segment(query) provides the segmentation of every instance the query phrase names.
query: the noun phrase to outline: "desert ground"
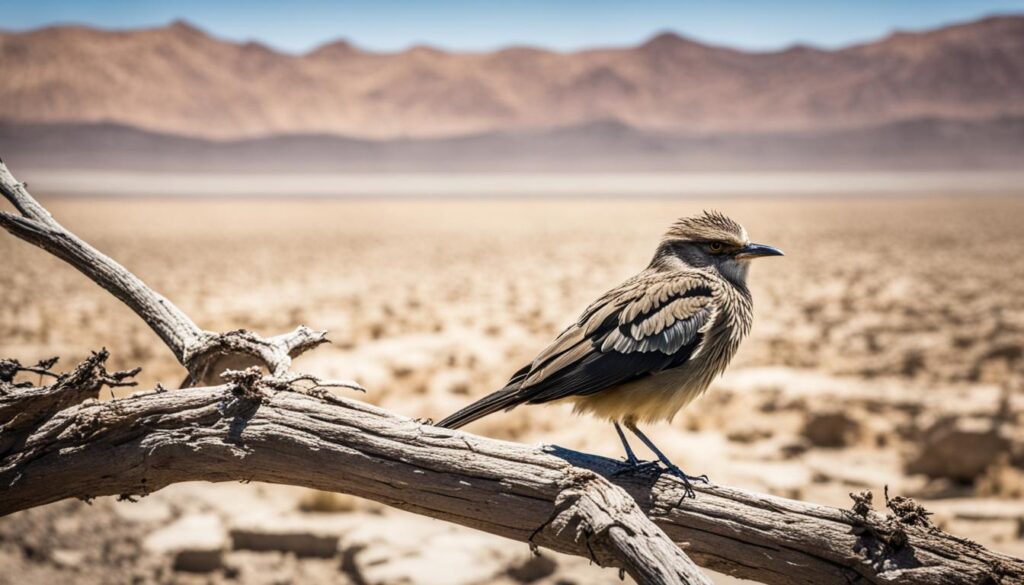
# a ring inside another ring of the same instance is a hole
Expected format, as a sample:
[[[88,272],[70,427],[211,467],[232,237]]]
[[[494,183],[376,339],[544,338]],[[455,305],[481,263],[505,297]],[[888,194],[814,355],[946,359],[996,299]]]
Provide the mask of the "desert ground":
[[[1015,556],[1024,556],[1024,231],[1024,190],[969,194],[768,197],[551,199],[219,199],[43,197],[56,218],[143,278],[209,330],[247,328],[272,335],[302,324],[329,330],[333,342],[299,359],[296,369],[334,378],[354,378],[370,391],[361,398],[408,416],[437,419],[499,386],[597,296],[646,265],[661,232],[676,218],[714,207],[744,223],[754,240],[783,248],[788,256],[757,261],[751,275],[756,324],[729,371],[671,424],[649,427],[652,438],[688,472],[708,474],[715,482],[843,507],[851,506],[848,493],[868,489],[918,498],[940,527]],[[342,496],[289,487],[248,484],[180,484],[131,503],[109,498],[62,502],[0,519],[0,583],[82,582],[283,583],[618,583],[617,572],[546,552],[534,559],[526,546]],[[139,387],[176,386],[184,373],[152,332],[133,313],[65,264],[5,234],[0,235],[0,355],[28,362],[58,354],[67,368],[93,350],[108,347],[113,368],[144,366]],[[471,432],[530,443],[551,443],[614,457],[622,456],[615,432],[604,422],[569,417],[570,406],[530,407],[488,417],[466,428]]]

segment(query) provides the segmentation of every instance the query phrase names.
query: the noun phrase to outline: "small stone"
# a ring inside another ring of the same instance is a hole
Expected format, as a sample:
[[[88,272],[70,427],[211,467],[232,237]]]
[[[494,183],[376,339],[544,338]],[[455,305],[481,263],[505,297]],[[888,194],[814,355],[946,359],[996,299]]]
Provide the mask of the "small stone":
[[[809,450],[811,445],[809,441],[801,437],[783,444],[779,446],[779,451],[784,459],[792,459],[804,454]]]
[[[557,564],[554,560],[547,556],[542,554],[531,555],[521,563],[514,564],[508,568],[507,574],[518,582],[525,583],[533,583],[554,574],[557,569]]]
[[[318,519],[292,515],[282,515],[252,518],[247,519],[243,524],[232,527],[230,531],[232,545],[235,550],[276,551],[294,554],[298,557],[330,558],[338,554],[339,537],[344,527],[330,522],[330,518],[324,517]]]
[[[1009,440],[1001,434],[992,420],[966,417],[940,419],[926,430],[919,442],[917,452],[906,461],[905,468],[908,473],[920,473],[933,478],[943,478],[963,482],[972,482],[1008,453],[1010,446]]]
[[[335,556],[338,546],[338,537],[317,535],[307,532],[259,532],[235,529],[231,531],[233,546],[236,550],[271,551],[290,552],[299,557],[314,557],[327,558]]]
[[[56,549],[51,552],[50,557],[55,564],[62,568],[75,568],[81,565],[85,556],[82,551],[70,549]]]
[[[748,444],[771,438],[774,434],[772,429],[762,428],[747,426],[748,427],[731,430],[727,432],[726,437],[729,441],[745,444]]]
[[[226,533],[218,516],[210,514],[186,516],[171,524],[149,535],[143,543],[144,548],[151,553],[172,556],[172,568],[177,571],[192,572],[211,572],[223,567],[223,553],[226,542]]]
[[[808,415],[802,430],[800,434],[817,447],[826,447],[831,448],[848,446],[855,442],[860,435],[861,427],[860,423],[846,412],[842,411],[828,411],[826,412],[815,412]]]

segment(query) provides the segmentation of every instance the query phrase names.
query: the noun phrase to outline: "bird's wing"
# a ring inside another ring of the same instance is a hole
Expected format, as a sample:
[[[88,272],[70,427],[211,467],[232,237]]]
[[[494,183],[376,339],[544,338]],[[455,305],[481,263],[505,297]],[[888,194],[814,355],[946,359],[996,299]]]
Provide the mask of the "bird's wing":
[[[639,275],[610,291],[585,310],[579,321],[568,328],[528,366],[515,374],[509,384],[518,383],[517,402],[540,403],[576,395],[586,395],[685,363],[699,348],[706,330],[714,315],[713,290],[706,278],[692,273]]]

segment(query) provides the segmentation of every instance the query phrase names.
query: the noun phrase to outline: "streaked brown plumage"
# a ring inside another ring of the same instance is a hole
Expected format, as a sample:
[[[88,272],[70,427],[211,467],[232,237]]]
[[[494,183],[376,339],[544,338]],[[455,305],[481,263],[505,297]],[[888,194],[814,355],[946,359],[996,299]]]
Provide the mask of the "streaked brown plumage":
[[[506,386],[442,420],[437,426],[456,428],[494,412],[524,404],[573,401],[575,412],[594,415],[612,421],[625,447],[630,468],[641,467],[619,426],[625,425],[655,453],[669,471],[687,481],[691,479],[668,460],[637,428],[636,424],[670,420],[684,406],[703,393],[728,364],[752,323],[752,301],[746,282],[750,258],[782,254],[778,249],[750,243],[745,228],[718,212],[709,212],[679,220],[667,231],[648,267],[598,299],[531,362],[513,375]]]

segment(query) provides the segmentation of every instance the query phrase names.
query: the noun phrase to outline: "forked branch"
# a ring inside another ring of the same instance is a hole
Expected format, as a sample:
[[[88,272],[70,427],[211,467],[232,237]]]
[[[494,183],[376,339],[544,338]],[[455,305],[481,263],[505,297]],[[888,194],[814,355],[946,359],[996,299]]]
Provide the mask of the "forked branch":
[[[204,331],[181,310],[117,262],[103,254],[58,223],[47,210],[31,196],[25,183],[19,182],[0,160],[0,192],[20,213],[0,212],[0,225],[10,233],[61,258],[126,304],[158,335],[188,372],[184,386],[206,383],[217,383],[220,372],[231,368],[238,369],[257,364],[275,375],[286,373],[291,364],[291,359],[327,341],[326,332],[300,327],[289,333],[267,338],[242,330],[222,334]]]
[[[85,498],[104,495],[144,495],[172,483],[186,481],[264,481],[348,493],[398,508],[624,568],[640,583],[706,583],[686,556],[714,570],[767,583],[1024,583],[1024,562],[943,533],[911,513],[879,514],[863,499],[850,511],[717,486],[696,486],[697,499],[683,499],[683,485],[669,476],[615,477],[621,463],[554,447],[538,448],[429,426],[358,401],[325,394],[315,395],[246,373],[221,386],[141,393],[113,401],[90,401],[64,409],[26,435],[19,448],[0,459],[0,515],[70,497]]]

